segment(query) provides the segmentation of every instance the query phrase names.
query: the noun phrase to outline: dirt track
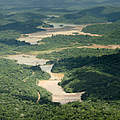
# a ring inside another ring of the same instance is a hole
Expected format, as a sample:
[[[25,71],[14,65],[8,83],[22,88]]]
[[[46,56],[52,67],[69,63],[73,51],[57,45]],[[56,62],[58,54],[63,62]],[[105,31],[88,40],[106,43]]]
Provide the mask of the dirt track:
[[[115,49],[120,48],[120,45],[100,45],[94,44],[90,46],[81,46],[76,48],[94,48],[92,49],[100,48],[111,49]]]

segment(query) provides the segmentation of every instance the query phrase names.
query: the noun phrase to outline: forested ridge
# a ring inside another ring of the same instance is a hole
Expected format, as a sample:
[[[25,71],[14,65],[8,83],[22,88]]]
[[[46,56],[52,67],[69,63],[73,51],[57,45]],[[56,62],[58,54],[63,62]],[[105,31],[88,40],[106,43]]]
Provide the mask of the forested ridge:
[[[119,13],[120,15],[120,7],[105,6],[102,6],[98,7],[90,8],[83,10],[82,9],[79,13],[78,11],[74,13],[70,14],[67,14],[63,15],[59,18],[52,19],[54,20],[52,21],[59,22],[64,22],[68,23],[66,22],[77,24],[85,24],[98,23],[113,22],[118,21],[120,18]]]
[[[120,83],[119,74],[119,67],[120,53],[116,53],[116,54],[109,55],[95,56],[92,57],[88,56],[85,57],[81,55],[80,57],[76,58],[66,58],[62,60],[58,61],[58,63],[56,63],[53,69],[53,71],[62,72],[66,71],[66,76],[60,84],[67,92],[73,92],[86,91],[87,98],[92,98],[93,96],[93,99],[98,98],[108,100],[112,99],[110,100],[118,99],[118,101],[120,97],[119,94],[119,81]],[[88,90],[88,94],[87,92]],[[63,69],[60,69],[61,68]]]
[[[96,34],[103,34],[101,35],[109,33],[110,31],[110,33],[114,30],[115,32],[115,30],[120,28],[120,21],[115,22],[106,24],[97,24],[88,26],[82,30],[85,32],[88,32]]]
[[[1,9],[4,5],[6,9],[10,9],[17,10],[23,9],[40,8],[38,7],[47,8],[45,9],[50,8],[64,8],[68,7],[69,9],[74,8],[74,9],[76,8],[78,9],[83,8],[81,9],[91,7],[104,5],[108,5],[119,6],[120,3],[119,0],[114,1],[112,0],[98,0],[100,1],[94,0],[79,0],[81,1],[75,0],[60,0],[62,1],[56,0],[38,0],[30,1],[26,0],[26,1],[23,0],[19,1],[15,0],[10,2],[9,0],[4,1],[0,0],[1,4],[0,8],[1,6]]]

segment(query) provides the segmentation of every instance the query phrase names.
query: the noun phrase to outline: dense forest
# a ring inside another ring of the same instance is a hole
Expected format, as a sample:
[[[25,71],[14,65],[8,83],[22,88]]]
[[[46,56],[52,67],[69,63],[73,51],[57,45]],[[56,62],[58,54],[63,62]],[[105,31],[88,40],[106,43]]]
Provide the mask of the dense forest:
[[[2,9],[4,5],[5,10],[6,9],[19,10],[23,9],[44,8],[57,8],[61,9],[62,8],[77,9],[81,9],[91,7],[104,5],[108,5],[119,6],[120,2],[119,0],[114,1],[112,0],[91,0],[93,1],[89,0],[79,0],[81,1],[75,0],[60,0],[62,1],[56,0],[36,0],[32,1],[26,0],[25,1],[23,0],[19,1],[15,0],[14,1],[6,0],[7,1],[0,0],[1,5],[0,6]]]
[[[105,34],[110,33],[114,30],[114,32],[117,28],[119,31],[120,25],[120,21],[115,22],[106,24],[97,24],[88,26],[82,30],[85,32],[97,34],[103,34],[101,35]]]
[[[0,76],[0,95],[1,93],[0,100],[0,118],[4,120],[13,119],[17,120],[18,119],[22,120],[33,119],[37,119],[50,120],[48,119],[58,120],[63,119],[63,120],[67,119],[71,120],[74,119],[78,120],[87,119],[109,119],[113,120],[115,119],[119,119],[120,115],[119,100],[118,102],[112,101],[107,102],[102,100],[101,102],[100,100],[94,101],[86,101],[81,103],[79,102],[75,102],[63,105],[62,105],[55,103],[50,102],[51,96],[50,98],[50,93],[49,93],[45,90],[42,88],[36,86],[35,83],[37,79],[48,79],[49,75],[48,77],[46,77],[45,73],[41,72],[41,70],[35,67],[34,68],[30,66],[23,65],[19,65],[12,61],[4,59],[0,59],[0,71],[1,69]],[[39,91],[41,95],[41,101],[37,104],[36,105],[37,96],[37,92]],[[31,73],[35,72],[35,74]]]
[[[119,84],[120,80],[119,77],[120,72],[119,74],[120,67],[119,69],[120,54],[119,51],[115,53],[114,54],[105,50],[101,51],[101,50],[92,51],[94,52],[88,50],[82,50],[80,51],[81,53],[79,57],[77,57],[65,58],[60,60],[54,65],[53,70],[55,72],[65,72],[66,74],[66,76],[60,84],[66,90],[64,91],[70,92],[89,91],[87,92],[86,92],[87,98],[98,98],[108,100],[112,99],[113,100],[120,99],[119,93],[120,88]],[[85,57],[83,53],[84,52],[86,52],[87,53]],[[95,52],[99,54],[93,54]],[[106,53],[107,55],[106,55],[102,55]],[[107,54],[112,54],[110,55]],[[88,87],[87,85],[88,83]]]
[[[115,1],[111,0],[80,0],[82,1],[74,0],[60,0],[62,1],[54,0],[31,0],[33,1],[23,0],[20,1],[16,0],[12,1],[8,0],[0,0],[0,120],[119,120],[120,118],[120,48],[115,49],[97,48],[93,49],[89,48],[80,48],[83,46],[89,46],[94,44],[101,45],[120,45],[120,1],[118,0]],[[33,55],[35,54],[37,58],[41,59],[42,58],[51,60],[46,63],[49,64],[54,64],[51,72],[58,73],[64,73],[64,77],[59,84],[67,93],[71,93],[86,92],[82,96],[82,102],[77,101],[69,103],[63,105],[59,103],[52,102],[52,94],[45,89],[37,85],[39,80],[48,80],[51,76],[47,73],[42,71],[39,65],[34,66],[30,65],[19,64],[12,60],[8,60],[5,56],[11,55],[15,55],[17,54],[26,54]],[[58,35],[42,39],[42,40],[37,42],[39,43],[41,42],[45,44],[37,44],[33,45],[27,42],[23,41],[18,41],[18,38],[21,36],[27,36],[24,34],[28,34],[36,32],[45,31],[44,27],[51,27],[51,25],[46,23],[45,20],[48,20],[52,22],[59,22],[79,24],[90,24],[82,30],[84,32],[98,34],[103,36],[75,35]],[[38,102],[38,92],[40,95],[40,99]],[[54,15],[50,18],[49,15]],[[58,17],[53,16],[58,14]]]
[[[81,12],[77,12],[70,14],[66,14],[59,17],[61,18],[57,18],[53,19],[53,21],[58,22],[64,22],[68,23],[66,22],[77,24],[83,24],[98,23],[113,22],[118,21],[120,18],[119,13],[120,15],[120,7],[115,7],[107,6],[109,7],[101,6],[99,7],[91,8],[83,10],[79,11]]]

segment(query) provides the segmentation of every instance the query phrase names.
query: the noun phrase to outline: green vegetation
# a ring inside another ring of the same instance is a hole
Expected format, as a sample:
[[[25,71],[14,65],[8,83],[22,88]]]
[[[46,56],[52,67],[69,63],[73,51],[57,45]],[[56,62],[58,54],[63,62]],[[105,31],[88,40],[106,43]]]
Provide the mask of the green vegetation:
[[[60,22],[64,22],[68,23],[81,24],[97,23],[113,22],[118,21],[120,18],[119,13],[120,15],[120,8],[118,7],[107,7],[101,6],[103,7],[98,7],[82,10],[79,12],[74,13],[70,14],[66,14],[60,17],[61,18],[56,18],[51,21]]]
[[[120,53],[109,55],[107,55],[111,53],[107,53],[106,55],[102,55],[102,53],[105,51],[100,52],[99,50],[98,54],[94,54],[94,56],[92,56],[93,53],[90,55],[88,51],[88,56],[82,56],[82,54],[80,54],[80,57],[74,58],[75,57],[62,59],[55,63],[53,70],[55,72],[66,72],[66,75],[63,80],[60,84],[64,89],[67,92],[75,92],[86,91],[86,94],[82,97],[85,99],[95,99],[114,100],[119,100],[120,98],[119,93],[120,87],[119,85],[120,81],[119,77],[120,73],[119,74],[120,68],[119,69],[120,63]],[[83,52],[82,50],[81,52]],[[99,55],[100,53],[100,57]],[[87,54],[87,51],[86,52]]]
[[[68,47],[72,47],[72,48],[84,45],[98,44],[105,45],[118,44],[119,46],[120,42],[119,37],[119,31],[120,33],[119,29],[114,31],[111,32],[111,33],[104,35],[106,36],[98,37],[93,37],[81,35],[73,35],[75,36],[70,35],[66,36],[68,35],[61,35],[53,36],[50,38],[46,38],[41,41],[42,42],[44,42],[44,44],[36,45],[31,45],[28,43],[17,41],[15,37],[15,39],[12,39],[13,36],[11,36],[11,40],[9,36],[9,39],[4,39],[0,40],[0,45],[3,46],[1,49],[5,54],[5,50],[7,54],[9,50],[13,51],[10,53],[18,52],[22,52],[37,51],[52,50],[60,48]],[[6,31],[1,32],[6,35],[6,37],[10,35],[6,32],[7,33],[3,33]]]
[[[115,23],[102,24],[98,24],[87,26],[87,27],[83,29],[83,32],[91,33],[96,34],[106,34],[112,31],[120,28],[120,22],[113,22]]]
[[[16,32],[12,30],[7,30],[5,31],[1,31],[0,34],[0,55],[13,54],[15,54],[17,52],[13,49],[15,49],[19,46],[31,45],[28,43],[22,42],[15,40],[20,37],[20,33]]]
[[[31,119],[33,120],[37,119],[50,120],[50,119],[57,120],[64,119],[71,120],[75,119],[78,120],[87,119],[85,120],[94,119],[108,119],[112,120],[119,119],[120,117],[120,102],[111,101],[107,102],[98,100],[94,102],[90,101],[86,101],[81,103],[79,102],[75,102],[63,105],[61,105],[49,102],[50,98],[50,94],[47,92],[42,88],[36,86],[36,80],[39,79],[48,79],[48,76],[46,77],[47,74],[42,72],[37,66],[31,67],[33,66],[20,65],[16,64],[16,63],[9,60],[4,59],[0,59],[0,94],[1,92],[0,101],[0,119],[4,119],[6,120],[8,119],[13,120],[11,119],[18,120],[16,119],[25,120]],[[38,90],[40,92],[41,98],[40,102],[37,105],[36,102],[37,98],[37,94]]]
[[[113,54],[118,52],[117,48],[116,50],[104,49],[96,49],[82,48],[67,48],[69,49],[62,50],[59,52],[54,52],[47,54],[38,54],[38,56],[36,57],[41,58],[48,59],[52,61],[60,60],[63,59],[61,60],[65,59],[70,58],[73,59],[71,58],[76,58],[80,56],[84,57],[91,56],[99,56]],[[67,63],[70,64],[68,63],[72,64],[72,60],[71,63],[70,62],[70,61]]]
[[[18,108],[19,103],[18,102],[17,106],[12,106],[12,105],[6,109],[5,106],[2,106],[0,110],[0,118],[3,119],[8,119],[13,120],[11,119],[18,120],[16,119],[22,120],[26,120],[30,119],[34,120],[39,119],[48,120],[52,119],[53,120],[73,120],[73,119],[77,120],[81,120],[86,119],[86,120],[93,119],[99,119],[103,120],[106,119],[111,120],[115,120],[119,119],[120,115],[119,112],[120,114],[119,102],[117,103],[107,103],[103,101],[104,102],[100,101],[96,102],[82,102],[84,103],[76,102],[64,105],[46,104],[38,105],[40,104],[22,104],[20,108]],[[14,108],[13,111],[6,111],[7,109],[9,110],[10,108]]]
[[[65,74],[65,76],[62,82],[58,84],[61,85],[63,87],[66,92],[75,92],[86,91],[86,93],[83,97],[83,99],[95,99],[114,100],[119,100],[120,98],[119,93],[120,85],[119,87],[120,78],[119,80],[120,75],[119,71],[120,71],[119,67],[119,63],[120,59],[119,49],[114,50],[104,49],[92,49],[82,48],[84,49],[76,48],[74,48],[70,49],[66,49],[59,52],[53,52],[49,54],[39,54],[38,57],[41,58],[50,59],[51,61],[47,63],[55,63],[52,70],[54,72],[60,73],[58,72],[64,72]]]
[[[120,118],[120,49],[113,50],[107,49],[90,49],[84,48],[82,49],[77,47],[85,45],[97,44],[106,45],[115,44],[120,45],[120,21],[119,23],[120,15],[119,0],[114,1],[112,0],[95,0],[91,1],[87,0],[60,0],[62,1],[54,0],[37,0],[33,1],[23,0],[20,1],[16,0],[12,1],[6,0],[0,0],[0,69],[0,120],[119,120]],[[65,73],[65,77],[63,79],[59,84],[67,92],[78,92],[85,91],[85,93],[82,97],[83,102],[74,102],[63,105],[56,103],[51,102],[51,93],[40,87],[37,84],[39,80],[48,80],[50,76],[46,73],[41,70],[39,66],[20,65],[13,61],[2,58],[4,55],[20,53],[32,52],[37,51],[41,53],[36,57],[41,58],[50,59],[51,61],[47,64],[54,63],[52,71],[55,72],[61,72]],[[79,35],[76,32],[74,36],[70,35],[61,35],[53,36],[50,38],[46,38],[42,40],[44,44],[36,45],[31,45],[25,42],[21,42],[17,40],[22,34],[30,33],[45,30],[39,28],[39,26],[46,27],[54,27],[49,24],[44,23],[44,20],[49,20],[57,22],[63,22],[79,24],[91,23],[114,22],[110,24],[97,24],[85,27],[82,31],[87,32],[101,34],[104,36],[100,37],[95,37]],[[102,7],[90,8],[90,7],[98,5],[113,5],[106,8],[106,6]],[[41,54],[42,52],[47,50],[49,54]],[[40,100],[37,104],[38,97],[38,93],[40,93]],[[57,51],[55,52],[49,53],[52,50]],[[81,10],[81,9],[87,7],[88,9]],[[55,17],[54,15],[57,15],[61,17]],[[117,5],[114,7],[112,6]],[[66,48],[63,50],[61,49]]]
[[[66,36],[68,35],[56,35],[58,36],[53,36],[48,38],[44,38],[41,42],[44,42],[44,44],[38,45],[32,45],[20,46],[15,50],[18,51],[26,52],[31,51],[40,51],[47,50],[51,50],[59,48],[70,47],[70,46],[72,47],[74,43],[74,47],[76,46],[83,45],[81,44],[85,45],[85,40],[87,44],[88,43],[90,43],[86,41],[91,41],[89,40],[93,38],[92,37],[81,35],[71,36],[73,35]]]
[[[89,0],[79,0],[81,1],[75,0],[60,0],[62,1],[56,0],[43,0],[39,1],[39,0],[32,1],[26,0],[27,1],[22,0],[18,2],[17,0],[12,1],[6,0],[7,1],[0,0],[0,8],[3,8],[4,5],[4,8],[10,10],[12,9],[13,11],[17,10],[18,11],[24,9],[22,10],[31,9],[36,9],[41,8],[49,10],[47,9],[51,8],[55,8],[59,10],[60,9],[68,8],[71,9],[79,9],[77,10],[81,9],[96,6],[106,5],[115,6],[119,6],[120,2],[119,0],[114,1],[112,0],[91,0],[93,1]]]
[[[3,103],[8,101],[8,95],[11,100],[12,97],[17,100],[27,100],[34,101],[35,103],[37,96],[37,91],[40,91],[41,95],[41,99],[46,98],[46,100],[48,96],[51,96],[45,90],[41,88],[36,85],[37,81],[43,79],[48,79],[49,77],[50,76],[46,73],[42,72],[40,68],[38,69],[36,69],[36,67],[29,66],[23,65],[19,65],[12,61],[4,59],[0,59],[0,82],[1,82],[0,86],[0,90],[2,94],[3,99]],[[7,98],[4,98],[5,97]]]
[[[25,12],[27,13],[19,13],[15,14],[7,15],[1,19],[3,19],[3,20],[2,24],[0,24],[0,31],[13,30],[16,32],[21,33],[30,33],[40,31],[43,29],[35,28],[40,25],[44,24],[46,24],[42,22],[42,18],[43,19],[47,17],[39,14],[33,13],[29,13]],[[6,20],[7,18],[7,22]]]

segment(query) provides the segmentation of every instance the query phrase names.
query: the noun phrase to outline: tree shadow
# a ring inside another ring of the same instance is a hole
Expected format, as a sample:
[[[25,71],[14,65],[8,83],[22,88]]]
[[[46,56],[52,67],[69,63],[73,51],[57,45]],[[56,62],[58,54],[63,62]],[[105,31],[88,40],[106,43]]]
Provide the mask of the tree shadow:
[[[14,23],[8,23],[10,24],[0,26],[0,31],[11,30],[17,31],[18,32],[22,34],[24,34],[36,32],[41,31],[46,31],[44,29],[36,28],[38,25],[41,25],[40,21],[39,23],[34,23],[34,21],[32,22],[33,21],[19,22],[15,21]]]
[[[23,41],[19,41],[14,39],[8,39],[10,40],[6,39],[0,39],[0,43],[12,46],[27,46],[31,44]]]
[[[52,71],[63,72],[68,71],[68,73],[67,75],[60,84],[64,89],[66,92],[70,92],[72,89],[72,92],[79,92],[83,91],[87,92],[81,97],[84,99],[94,98],[108,100],[119,100],[120,98],[120,57],[120,52],[118,52],[118,53],[110,55],[105,55],[98,57],[85,57],[71,58],[67,58],[60,60],[57,62],[55,64]]]

